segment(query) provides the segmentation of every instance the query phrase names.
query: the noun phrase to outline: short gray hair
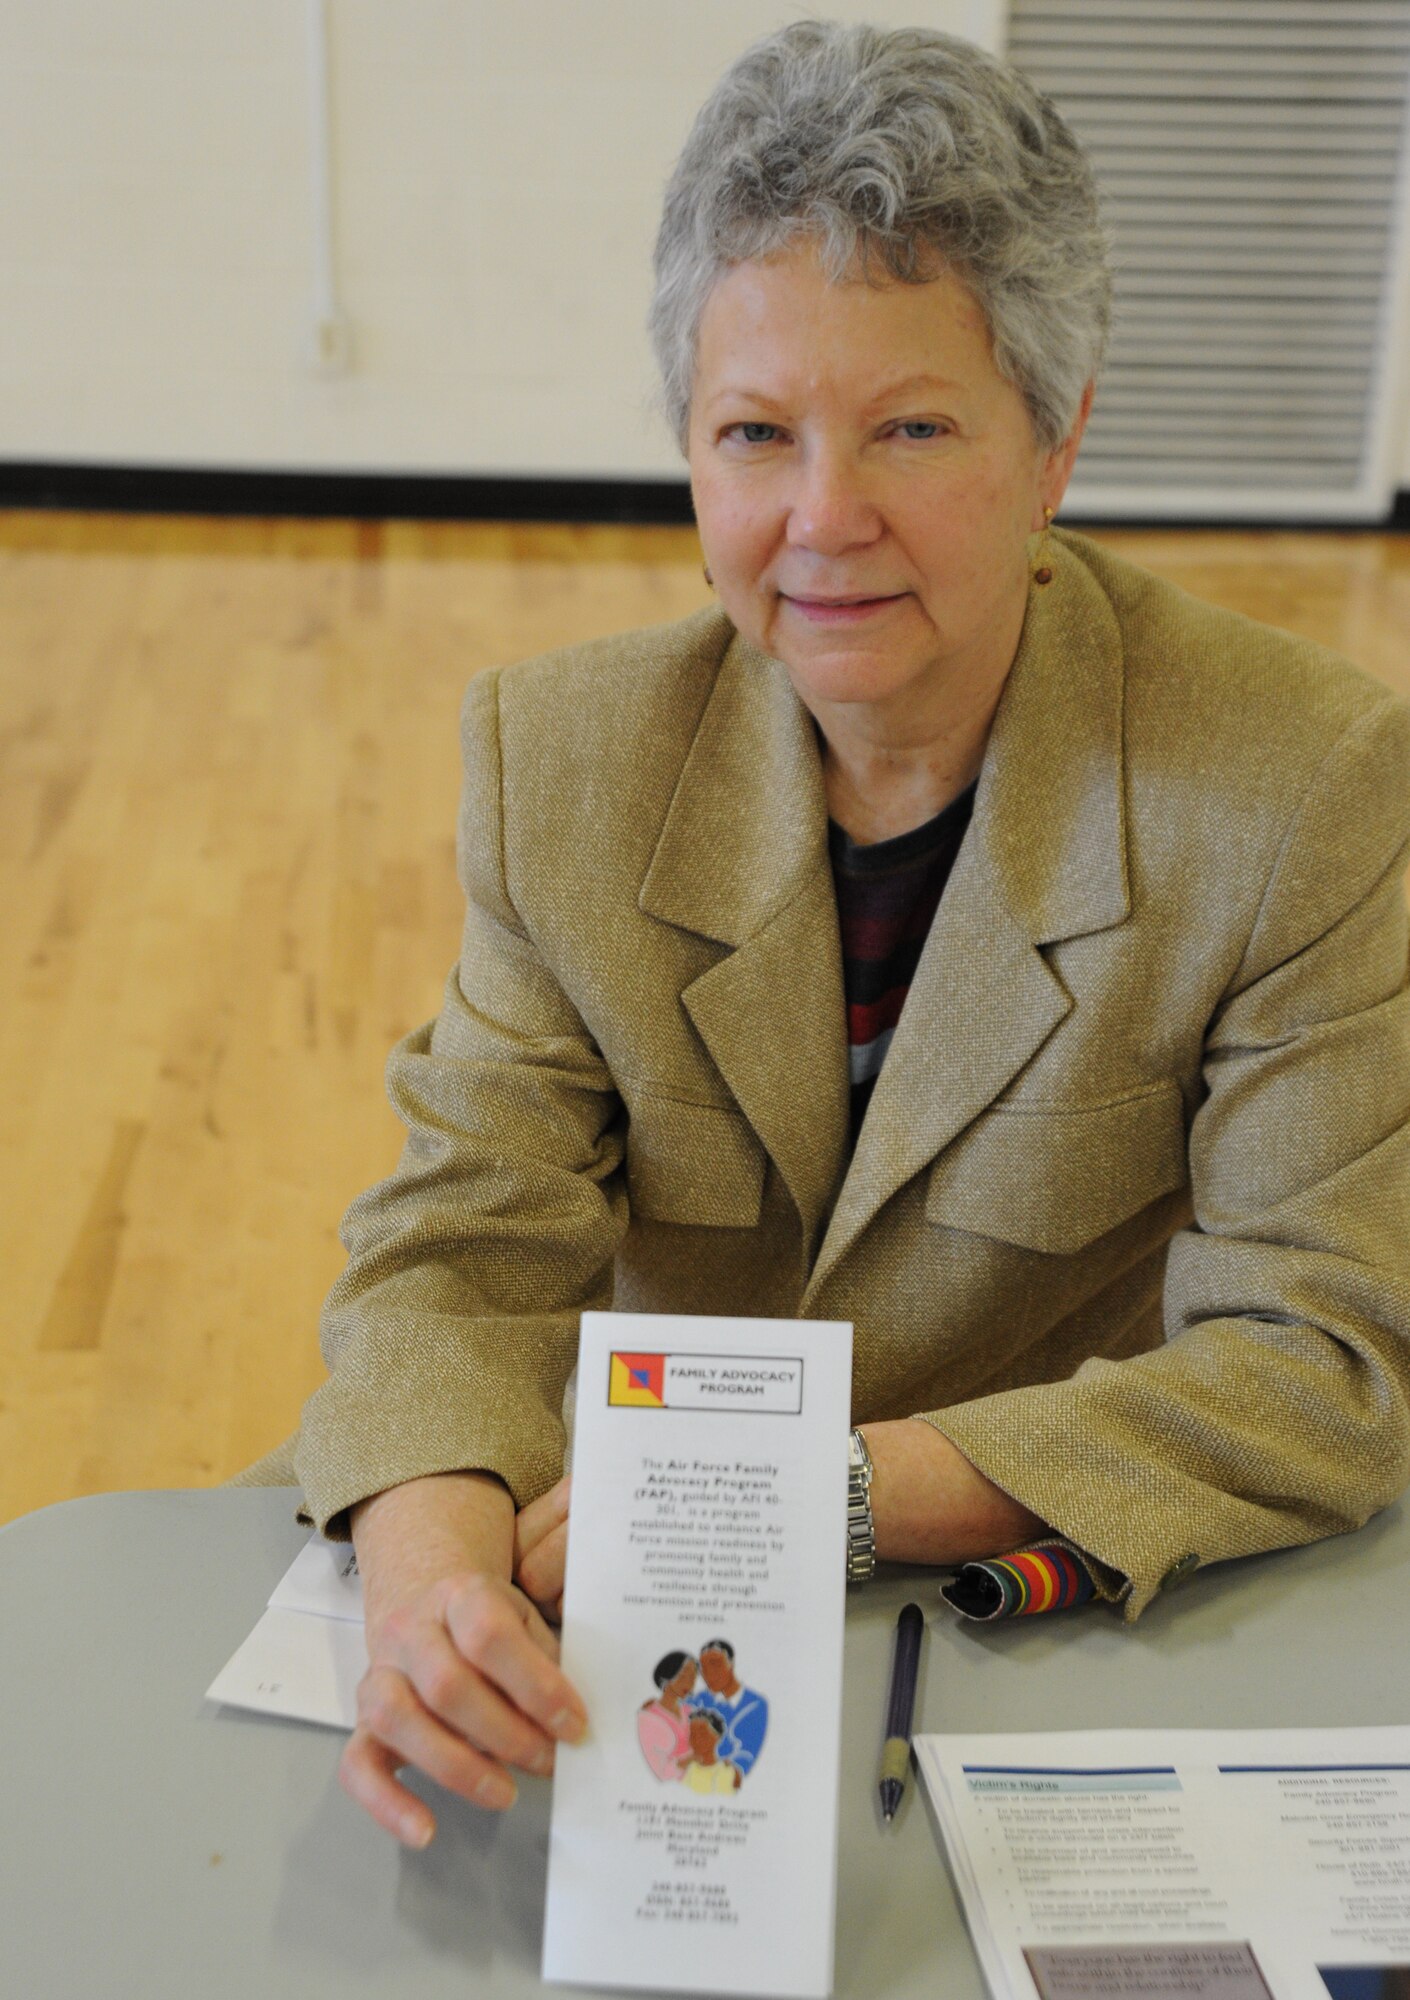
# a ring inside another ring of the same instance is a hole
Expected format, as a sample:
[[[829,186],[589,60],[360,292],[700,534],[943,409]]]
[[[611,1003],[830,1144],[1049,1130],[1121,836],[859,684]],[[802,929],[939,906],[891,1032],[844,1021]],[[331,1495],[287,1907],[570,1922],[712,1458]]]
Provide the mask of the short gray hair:
[[[1023,394],[1038,442],[1052,450],[1072,432],[1086,383],[1099,375],[1112,311],[1108,247],[1091,166],[1055,107],[1019,71],[961,39],[926,29],[895,30],[811,20],[796,22],[753,44],[726,72],[698,114],[668,185],[654,256],[655,284],[648,324],[661,375],[662,411],[685,451],[700,318],[714,283],[737,262],[768,256],[798,237],[815,238],[834,281],[877,258],[892,279],[921,283],[947,265],[968,285],[986,316],[997,369]]]

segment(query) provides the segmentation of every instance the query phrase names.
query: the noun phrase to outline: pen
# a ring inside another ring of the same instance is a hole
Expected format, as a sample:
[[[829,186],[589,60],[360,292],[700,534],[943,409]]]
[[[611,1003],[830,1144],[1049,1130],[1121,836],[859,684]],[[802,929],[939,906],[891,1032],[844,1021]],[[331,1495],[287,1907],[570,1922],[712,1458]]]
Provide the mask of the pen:
[[[888,1823],[894,1816],[903,1794],[909,1762],[912,1724],[921,1639],[925,1625],[922,1609],[912,1601],[903,1608],[897,1622],[887,1713],[887,1730],[880,1761],[879,1788],[882,1815]]]

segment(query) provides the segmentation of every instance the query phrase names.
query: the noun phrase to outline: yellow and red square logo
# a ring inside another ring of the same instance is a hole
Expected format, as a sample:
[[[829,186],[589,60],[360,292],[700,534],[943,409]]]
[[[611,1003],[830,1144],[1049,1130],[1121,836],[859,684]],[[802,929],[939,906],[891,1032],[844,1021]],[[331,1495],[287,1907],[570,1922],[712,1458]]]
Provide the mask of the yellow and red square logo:
[[[608,1406],[664,1407],[664,1381],[666,1356],[659,1354],[621,1353],[613,1351],[611,1357]]]

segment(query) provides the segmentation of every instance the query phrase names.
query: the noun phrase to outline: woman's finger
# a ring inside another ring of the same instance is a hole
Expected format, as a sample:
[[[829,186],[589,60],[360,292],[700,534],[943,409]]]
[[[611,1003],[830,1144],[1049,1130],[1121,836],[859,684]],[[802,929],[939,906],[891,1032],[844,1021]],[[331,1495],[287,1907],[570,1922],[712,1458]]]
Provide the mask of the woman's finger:
[[[396,1662],[430,1715],[446,1723],[474,1747],[507,1764],[514,1764],[537,1775],[549,1775],[553,1765],[553,1741],[464,1660],[444,1626],[424,1628],[413,1657]]]
[[[562,1599],[561,1594],[556,1603],[539,1608],[524,1596],[524,1616],[525,1628],[529,1635],[551,1661],[557,1664],[560,1658],[560,1641],[556,1627],[562,1623]]]
[[[564,1584],[568,1529],[566,1521],[551,1530],[536,1543],[516,1568],[515,1581],[524,1592],[541,1610],[552,1605],[561,1598]]]
[[[395,1755],[397,1765],[414,1765],[447,1789],[486,1809],[501,1810],[513,1804],[518,1792],[513,1780],[501,1763],[477,1749],[426,1710],[403,1672],[390,1666],[376,1666],[365,1675],[357,1690],[358,1720],[360,1728]]]
[[[513,1562],[516,1572],[527,1555],[548,1535],[554,1532],[567,1520],[570,1494],[570,1477],[565,1475],[557,1484],[518,1513],[515,1518]]]
[[[395,1779],[403,1761],[359,1724],[346,1745],[338,1768],[339,1781],[346,1793],[364,1808],[377,1824],[412,1849],[427,1846],[435,1831],[435,1817],[425,1803]]]
[[[586,1727],[586,1716],[580,1696],[556,1665],[556,1647],[539,1613],[519,1591],[474,1576],[448,1594],[445,1612],[447,1626],[460,1654],[552,1739],[577,1742]]]

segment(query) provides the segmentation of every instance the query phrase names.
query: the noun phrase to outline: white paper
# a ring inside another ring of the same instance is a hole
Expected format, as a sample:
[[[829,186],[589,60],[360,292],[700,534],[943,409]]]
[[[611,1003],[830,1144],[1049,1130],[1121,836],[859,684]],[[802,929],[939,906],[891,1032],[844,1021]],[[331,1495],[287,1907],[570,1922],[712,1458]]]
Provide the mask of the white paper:
[[[562,1662],[588,1707],[587,1740],[557,1749],[543,1969],[546,1980],[730,1994],[826,1996],[832,1980],[852,1329],[843,1323],[588,1313],[582,1320]],[[738,1690],[724,1704],[695,1665],[704,1649],[716,1679],[729,1663],[710,1640],[729,1641]],[[686,1663],[659,1695],[656,1675],[675,1653]],[[702,1719],[707,1706],[718,1706],[719,1730]]]
[[[275,1607],[267,1611],[207,1691],[207,1698],[232,1706],[352,1730],[356,1720],[356,1689],[368,1666],[364,1628],[360,1622]]]
[[[330,1543],[314,1532],[270,1595],[270,1607],[304,1612],[362,1623],[364,1613],[362,1586],[352,1542]]]
[[[917,1737],[915,1750],[944,1835],[974,1942],[992,1992],[1004,2000],[1267,2000],[1383,2000],[1410,1989],[1410,1727],[1323,1730],[1173,1731]]]
[[[356,1687],[368,1668],[361,1583],[351,1543],[330,1543],[314,1532],[271,1593],[265,1614],[207,1690],[207,1698],[230,1706],[352,1730],[356,1721]]]

